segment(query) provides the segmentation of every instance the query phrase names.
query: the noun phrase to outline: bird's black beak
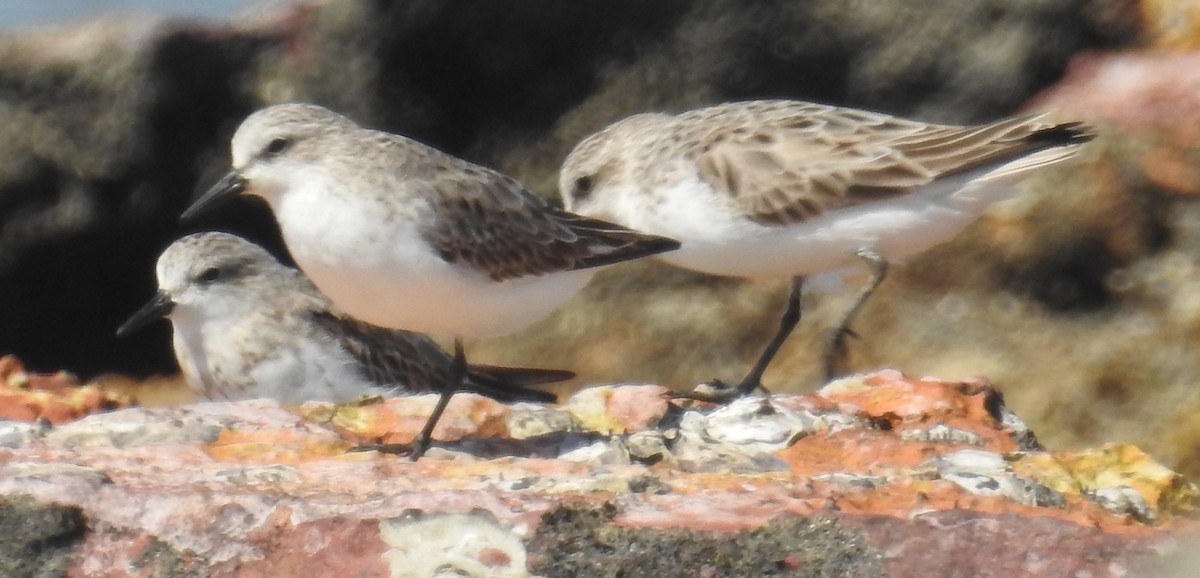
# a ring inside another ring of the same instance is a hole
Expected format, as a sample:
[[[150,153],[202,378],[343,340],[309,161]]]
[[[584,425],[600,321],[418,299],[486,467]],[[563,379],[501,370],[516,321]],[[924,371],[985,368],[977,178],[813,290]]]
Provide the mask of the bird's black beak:
[[[151,300],[128,318],[116,331],[117,337],[122,337],[170,314],[176,304],[166,293],[159,291]]]
[[[206,210],[216,206],[223,201],[231,198],[243,192],[248,181],[236,170],[232,170],[216,183],[202,195],[187,209],[181,215],[180,220],[187,220]]]

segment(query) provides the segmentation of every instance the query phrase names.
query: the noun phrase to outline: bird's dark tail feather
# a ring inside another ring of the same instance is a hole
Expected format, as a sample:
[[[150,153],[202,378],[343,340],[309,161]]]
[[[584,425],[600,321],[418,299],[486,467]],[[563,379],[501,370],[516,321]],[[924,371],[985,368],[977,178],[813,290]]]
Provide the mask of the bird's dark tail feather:
[[[552,403],[557,401],[557,396],[552,393],[526,387],[566,381],[575,377],[574,372],[563,370],[501,367],[484,365],[471,365],[468,371],[468,390],[477,392],[502,402],[525,401]]]
[[[1043,147],[1049,147],[1073,144],[1081,144],[1093,140],[1096,136],[1092,127],[1082,122],[1069,122],[1050,126],[1032,133],[1025,139],[1031,143],[1035,143]]]

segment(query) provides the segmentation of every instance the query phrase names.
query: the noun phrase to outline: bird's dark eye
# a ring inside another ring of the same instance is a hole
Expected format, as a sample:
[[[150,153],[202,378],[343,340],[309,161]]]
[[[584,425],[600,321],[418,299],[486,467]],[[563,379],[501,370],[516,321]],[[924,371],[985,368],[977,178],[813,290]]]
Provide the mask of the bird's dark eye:
[[[221,273],[220,269],[215,267],[210,267],[201,272],[196,278],[199,283],[210,283],[218,279]]]
[[[588,176],[584,176],[576,179],[574,185],[573,197],[576,201],[585,200],[590,196],[594,185],[592,177]]]
[[[274,155],[283,152],[290,144],[290,140],[283,138],[276,138],[270,141],[266,149],[267,153]]]

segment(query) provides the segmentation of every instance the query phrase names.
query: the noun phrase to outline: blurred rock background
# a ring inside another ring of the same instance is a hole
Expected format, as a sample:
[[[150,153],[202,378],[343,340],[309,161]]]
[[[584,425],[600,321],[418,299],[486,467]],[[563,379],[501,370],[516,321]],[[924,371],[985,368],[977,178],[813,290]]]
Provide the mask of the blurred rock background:
[[[120,342],[112,331],[153,292],[153,259],[175,237],[213,227],[238,232],[284,253],[268,211],[252,201],[234,203],[197,224],[180,226],[177,214],[228,166],[228,139],[244,115],[270,102],[311,101],[511,174],[553,199],[558,165],[576,141],[625,115],[647,110],[676,110],[735,99],[789,97],[860,107],[933,121],[977,123],[1031,108],[1094,123],[1102,135],[1078,161],[1044,172],[1018,198],[998,206],[956,240],[895,268],[857,323],[847,371],[887,368],[953,379],[983,374],[1007,394],[1008,403],[1054,448],[1080,447],[1118,440],[1134,442],[1185,474],[1200,470],[1200,206],[1200,7],[1187,0],[668,0],[462,0],[327,0],[249,8],[227,22],[138,14],[107,15],[78,22],[6,29],[0,36],[0,353],[15,353],[33,369],[141,377],[174,373],[167,323]],[[510,337],[470,344],[475,361],[570,368],[586,383],[651,381],[682,390],[715,377],[739,379],[774,329],[784,294],[784,280],[744,281],[706,277],[647,262],[612,268],[556,316]],[[776,390],[815,390],[823,335],[853,295],[809,295],[802,323],[765,379]]]

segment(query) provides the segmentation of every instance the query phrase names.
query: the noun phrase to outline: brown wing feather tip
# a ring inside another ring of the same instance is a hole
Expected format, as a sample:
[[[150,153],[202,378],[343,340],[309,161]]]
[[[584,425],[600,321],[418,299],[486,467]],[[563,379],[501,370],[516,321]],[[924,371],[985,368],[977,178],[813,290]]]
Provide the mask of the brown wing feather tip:
[[[633,241],[617,246],[613,246],[611,251],[596,254],[588,257],[576,263],[572,270],[584,269],[614,264],[626,261],[650,256],[678,249],[682,246],[680,242],[669,238],[637,233],[630,231],[626,234],[636,235]]]
[[[355,359],[360,362],[364,377],[375,384],[386,387],[396,387],[408,393],[439,392],[451,377],[452,357],[423,335],[373,326],[352,318],[337,315],[327,311],[310,311],[311,317]],[[467,383],[459,390],[478,393],[502,402],[525,401],[552,403],[558,399],[553,393],[527,388],[523,386],[561,382],[572,378],[576,375],[570,371],[482,366],[471,365],[468,369]]]
[[[608,265],[678,249],[682,245],[678,241],[665,237],[643,233],[607,221],[586,217],[563,211],[557,211],[555,217],[556,221],[573,232],[579,239],[575,242],[577,257],[568,269],[576,270]]]

